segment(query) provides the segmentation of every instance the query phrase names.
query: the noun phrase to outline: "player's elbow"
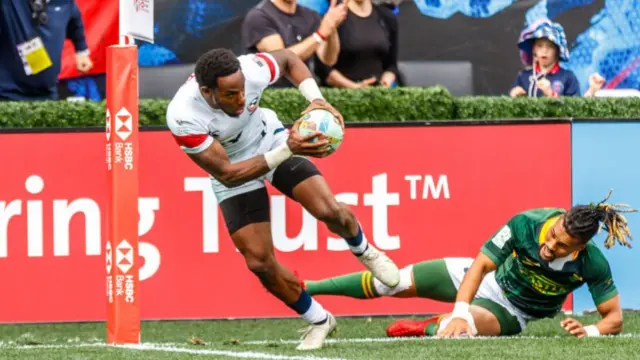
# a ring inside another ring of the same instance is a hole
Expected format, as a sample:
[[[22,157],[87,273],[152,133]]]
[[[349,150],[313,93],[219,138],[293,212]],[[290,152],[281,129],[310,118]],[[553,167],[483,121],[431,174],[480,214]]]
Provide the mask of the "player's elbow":
[[[477,268],[478,271],[481,272],[482,276],[486,275],[488,273],[497,269],[496,263],[488,256],[481,251],[476,258],[472,266],[473,267]]]
[[[613,335],[617,335],[623,332],[623,330],[624,322],[621,314],[618,315],[616,315],[613,319],[612,318],[610,323],[611,325],[611,332],[609,332]]]
[[[295,59],[298,57],[296,53],[292,50],[289,48],[285,48],[280,50],[278,50],[282,52],[284,58],[288,61],[292,60],[290,59]]]
[[[277,59],[278,65],[283,72],[288,74],[290,71],[292,65],[297,61],[302,61],[298,56],[292,49],[288,48],[284,48],[271,53]]]
[[[221,184],[228,188],[232,188],[237,187],[243,184],[244,182],[245,181],[240,181],[237,179],[233,177],[229,176],[224,176],[226,177],[219,177],[218,179]]]
[[[231,188],[239,186],[246,182],[246,181],[242,179],[241,174],[238,170],[231,167],[227,167],[222,170],[215,178],[223,185],[228,188]]]
[[[612,334],[617,335],[623,332],[623,321],[622,319],[614,325],[616,326]]]

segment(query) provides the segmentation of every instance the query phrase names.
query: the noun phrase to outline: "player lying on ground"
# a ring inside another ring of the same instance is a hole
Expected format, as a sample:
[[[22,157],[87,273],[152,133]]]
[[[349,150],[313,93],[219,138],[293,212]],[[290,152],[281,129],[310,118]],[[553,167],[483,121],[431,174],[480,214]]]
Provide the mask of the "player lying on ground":
[[[436,335],[444,337],[466,335],[496,336],[519,334],[530,321],[553,316],[559,312],[569,293],[586,282],[602,319],[596,325],[584,326],[575,319],[564,319],[561,324],[567,332],[577,337],[620,333],[623,321],[618,292],[613,281],[608,262],[597,246],[590,240],[603,225],[608,234],[605,246],[610,248],[616,241],[628,246],[625,236],[631,238],[626,221],[621,212],[636,211],[624,205],[610,205],[603,202],[596,205],[576,206],[567,211],[549,208],[536,209],[516,215],[489,240],[485,243],[475,261],[470,258],[449,258],[427,261],[408,266],[401,270],[401,283],[392,289],[373,278],[369,272],[351,274],[318,281],[305,281],[304,286],[310,295],[339,295],[363,299],[391,296],[402,298],[420,297],[446,302],[455,302],[454,312],[433,317],[424,321],[398,320],[387,328],[387,336],[413,336]]]
[[[201,56],[195,65],[195,74],[178,91],[168,106],[167,123],[177,142],[193,161],[212,176],[212,185],[234,245],[244,257],[249,270],[253,272],[269,292],[284,302],[311,324],[303,336],[303,340],[298,349],[305,350],[321,347],[326,337],[336,326],[335,318],[305,292],[293,274],[276,260],[271,235],[269,200],[264,181],[268,180],[277,189],[299,203],[316,218],[324,222],[332,232],[344,238],[360,261],[386,286],[395,287],[399,282],[400,277],[398,267],[384,254],[368,243],[352,210],[344,204],[337,202],[327,183],[313,163],[299,155],[322,157],[328,154],[328,142],[323,137],[313,144],[309,140],[322,134],[318,132],[304,137],[297,132],[300,120],[287,132],[274,111],[257,106],[263,91],[283,74],[296,86],[311,104],[304,113],[319,107],[331,111],[342,124],[342,116],[325,101],[309,70],[303,62],[289,50],[236,57],[233,53],[225,49],[214,49]]]

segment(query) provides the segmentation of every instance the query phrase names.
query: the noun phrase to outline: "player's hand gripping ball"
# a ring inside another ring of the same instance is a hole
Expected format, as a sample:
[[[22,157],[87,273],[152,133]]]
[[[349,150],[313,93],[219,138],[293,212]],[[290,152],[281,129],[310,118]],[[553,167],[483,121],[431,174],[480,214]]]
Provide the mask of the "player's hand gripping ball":
[[[327,139],[329,143],[329,150],[328,155],[336,151],[342,143],[344,134],[343,128],[338,120],[330,111],[323,109],[313,109],[305,114],[302,118],[298,132],[303,136],[311,134],[317,131],[321,132]],[[313,138],[312,142],[317,141],[317,138]]]

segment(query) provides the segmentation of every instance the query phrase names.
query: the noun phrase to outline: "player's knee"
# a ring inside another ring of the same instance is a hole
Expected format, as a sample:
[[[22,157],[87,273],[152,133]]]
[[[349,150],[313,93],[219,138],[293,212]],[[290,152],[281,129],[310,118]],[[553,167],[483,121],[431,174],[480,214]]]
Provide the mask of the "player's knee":
[[[246,264],[249,270],[257,276],[260,277],[267,277],[275,272],[275,268],[276,264],[275,260],[272,254],[268,253],[246,253],[245,258]]]
[[[345,216],[345,207],[334,199],[323,201],[321,205],[317,207],[314,216],[319,220],[326,223],[330,223],[334,224],[343,222],[342,220]]]

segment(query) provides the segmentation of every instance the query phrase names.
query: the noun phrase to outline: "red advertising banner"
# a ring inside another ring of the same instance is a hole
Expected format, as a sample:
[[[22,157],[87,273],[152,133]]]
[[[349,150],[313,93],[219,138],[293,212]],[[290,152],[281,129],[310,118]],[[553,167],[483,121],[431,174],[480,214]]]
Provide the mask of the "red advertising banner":
[[[570,124],[538,124],[534,125],[504,125],[347,128],[345,141],[337,153],[316,162],[339,199],[353,206],[369,240],[387,253],[401,266],[429,259],[456,256],[475,257],[481,245],[515,213],[535,207],[571,205]],[[0,297],[0,322],[102,320],[106,318],[104,290],[105,254],[104,230],[100,227],[107,203],[103,133],[59,133],[51,134],[0,134],[0,154],[14,154],[26,144],[38,144],[15,156],[4,156],[0,166],[0,255],[0,282],[4,296]],[[139,174],[139,254],[143,257],[140,273],[141,314],[143,319],[167,319],[269,317],[297,316],[287,307],[270,295],[250,272],[228,236],[206,174],[187,158],[166,131],[140,133]],[[270,187],[274,241],[279,261],[309,280],[363,270],[361,265],[350,253],[345,244],[292,201]],[[387,299],[365,300],[321,296],[317,299],[328,309],[338,315],[430,313],[451,310],[451,305],[423,299]]]
[[[105,226],[106,244],[105,250],[106,270],[107,322],[107,343],[140,343],[140,326],[139,269],[140,263],[138,243],[139,146],[138,103],[138,54],[136,46],[110,46],[107,51],[106,153],[107,193],[107,206]]]

